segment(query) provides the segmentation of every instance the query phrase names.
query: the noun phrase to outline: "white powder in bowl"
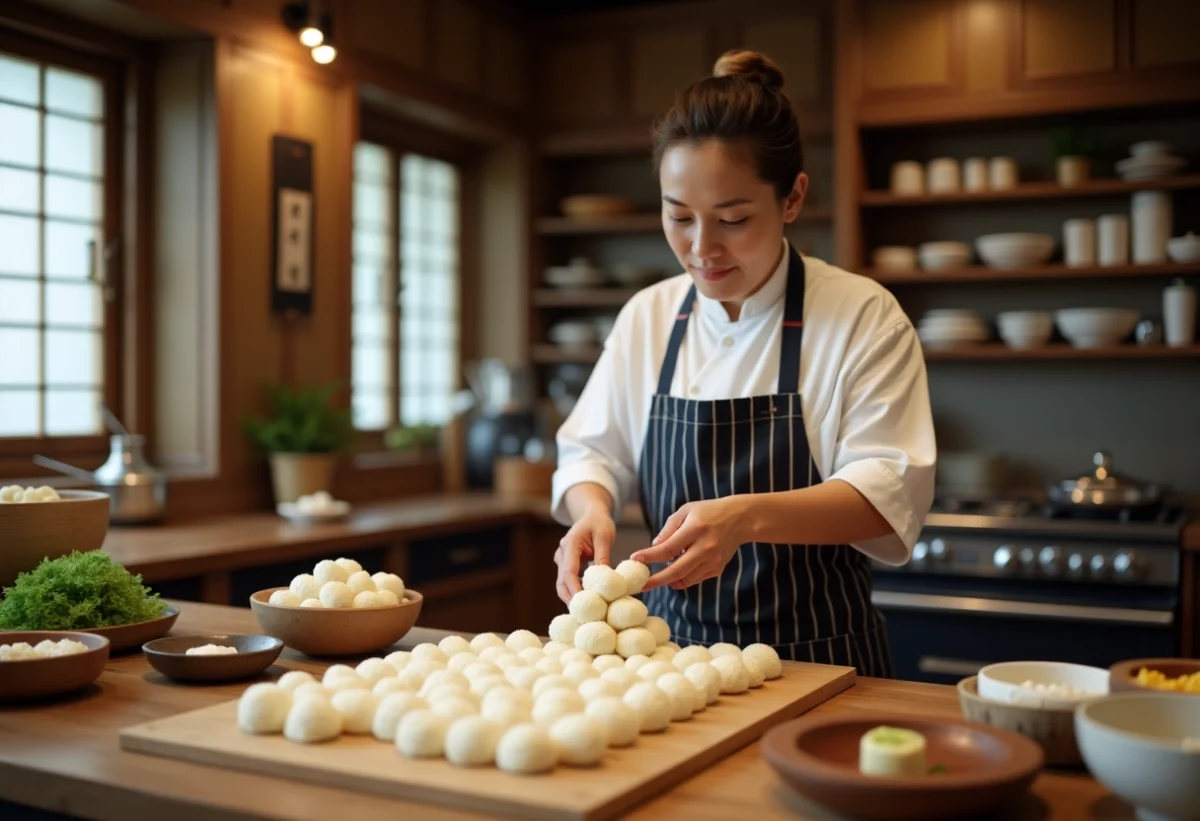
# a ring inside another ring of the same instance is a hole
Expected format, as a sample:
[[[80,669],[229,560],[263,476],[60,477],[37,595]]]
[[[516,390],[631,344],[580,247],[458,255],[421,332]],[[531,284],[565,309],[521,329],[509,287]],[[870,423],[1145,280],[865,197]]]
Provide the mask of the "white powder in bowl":
[[[230,655],[237,654],[238,650],[235,647],[213,644],[204,645],[190,648],[186,651],[186,655]]]

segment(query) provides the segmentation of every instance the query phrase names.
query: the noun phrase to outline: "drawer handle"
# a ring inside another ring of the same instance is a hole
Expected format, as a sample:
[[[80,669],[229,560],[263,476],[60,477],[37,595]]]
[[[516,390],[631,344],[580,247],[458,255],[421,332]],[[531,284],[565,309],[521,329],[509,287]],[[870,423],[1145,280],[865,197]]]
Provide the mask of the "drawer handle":
[[[922,673],[961,676],[969,676],[976,675],[987,663],[959,659],[922,656],[918,661],[918,668]]]
[[[465,547],[463,548],[454,548],[448,551],[447,556],[448,561],[454,565],[460,566],[472,563],[478,561],[482,556],[482,552],[480,548],[476,547]]]

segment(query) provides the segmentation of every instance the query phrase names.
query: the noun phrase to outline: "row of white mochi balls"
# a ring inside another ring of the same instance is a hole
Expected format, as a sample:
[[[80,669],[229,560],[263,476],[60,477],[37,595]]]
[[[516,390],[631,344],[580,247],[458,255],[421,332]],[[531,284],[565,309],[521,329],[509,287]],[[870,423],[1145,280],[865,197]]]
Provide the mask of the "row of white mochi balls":
[[[355,560],[343,557],[333,560],[321,560],[314,567],[312,574],[299,574],[292,579],[288,588],[274,591],[268,599],[270,605],[292,607],[329,608],[374,608],[398,605],[405,595],[405,584],[398,575],[384,572],[369,573]]]
[[[503,638],[487,632],[468,641],[459,635],[361,662],[355,669],[341,664],[329,667],[320,682],[304,671],[289,671],[276,683],[253,684],[241,695],[237,710],[239,727],[249,734],[281,734],[296,743],[322,743],[346,734],[373,735],[377,740],[393,743],[400,754],[412,758],[443,757],[458,766],[494,765],[509,773],[544,773],[560,763],[579,766],[599,764],[607,747],[630,746],[639,734],[662,731],[673,721],[683,721],[717,701],[721,694],[743,693],[782,673],[779,657],[770,646],[758,644],[742,649],[730,644],[681,648],[667,643],[656,650],[657,659],[641,654],[625,659],[613,654],[595,657],[554,639],[543,645],[534,633],[522,630]]]

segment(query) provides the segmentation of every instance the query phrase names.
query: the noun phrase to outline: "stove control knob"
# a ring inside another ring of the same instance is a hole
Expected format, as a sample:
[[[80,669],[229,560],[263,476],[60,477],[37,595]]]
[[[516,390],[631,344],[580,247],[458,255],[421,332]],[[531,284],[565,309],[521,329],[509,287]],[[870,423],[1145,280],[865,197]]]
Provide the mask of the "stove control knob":
[[[929,554],[929,545],[923,541],[919,541],[914,546],[912,552],[912,561],[917,564],[923,564]]]
[[[1112,569],[1118,580],[1123,581],[1131,581],[1135,579],[1140,575],[1141,567],[1140,561],[1135,553],[1131,551],[1121,551],[1114,556],[1112,562]]]
[[[931,558],[937,561],[944,561],[948,559],[950,554],[949,549],[943,539],[936,538],[931,541],[929,550]]]
[[[1105,554],[1093,554],[1089,562],[1089,567],[1092,577],[1097,578],[1103,578],[1107,575],[1108,569],[1108,561]]]
[[[1087,567],[1085,559],[1083,555],[1079,553],[1071,553],[1067,559],[1067,567],[1069,575],[1073,577],[1079,577],[1083,575]]]
[[[1036,555],[1032,548],[1024,547],[1026,548],[1021,548],[1018,554],[1019,561],[1023,569],[1028,570],[1032,569],[1036,560]]]
[[[1006,545],[996,549],[993,555],[993,563],[996,568],[1002,571],[1010,571],[1014,569],[1017,563],[1017,556],[1013,549]]]
[[[1041,549],[1038,554],[1038,562],[1044,572],[1048,575],[1059,575],[1063,568],[1063,561],[1062,552],[1060,548],[1052,546],[1046,546]]]

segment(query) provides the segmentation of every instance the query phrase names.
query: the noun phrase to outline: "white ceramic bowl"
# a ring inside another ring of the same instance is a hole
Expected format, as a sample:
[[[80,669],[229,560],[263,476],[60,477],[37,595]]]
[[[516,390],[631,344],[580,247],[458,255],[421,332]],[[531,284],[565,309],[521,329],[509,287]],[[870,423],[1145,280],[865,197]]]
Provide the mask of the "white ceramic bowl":
[[[1039,661],[1015,661],[988,665],[980,670],[978,676],[978,692],[981,697],[997,702],[1055,709],[1071,708],[1082,702],[1105,696],[1109,691],[1109,673],[1107,669],[1061,662]],[[1024,686],[1027,681],[1040,685],[1064,685],[1087,695],[1057,694],[1051,691],[1043,692]]]
[[[561,322],[551,327],[547,332],[548,338],[556,344],[567,346],[584,346],[594,343],[596,338],[596,328],[594,323],[582,320]]]
[[[972,254],[970,246],[966,243],[954,241],[923,242],[917,249],[918,257],[921,267],[926,270],[950,270],[964,267],[970,262]]]
[[[1170,155],[1172,148],[1171,144],[1164,141],[1147,140],[1149,141],[1141,141],[1130,146],[1130,155],[1136,157],[1161,156]]]
[[[1055,311],[1055,322],[1063,336],[1076,348],[1093,348],[1117,345],[1131,333],[1140,318],[1140,314],[1137,310],[1118,308],[1072,308]]]
[[[1013,311],[1000,313],[997,318],[997,325],[1000,338],[1012,349],[1028,349],[1040,347],[1046,344],[1052,336],[1054,327],[1053,315],[1049,312],[1031,311]]]
[[[597,268],[573,264],[566,266],[552,266],[547,268],[544,273],[544,279],[547,284],[556,288],[573,288],[594,287],[604,285],[607,279],[603,271]]]
[[[1167,243],[1167,253],[1171,260],[1177,263],[1184,264],[1200,262],[1200,237],[1189,231],[1187,234],[1169,239]]]
[[[1137,808],[1138,817],[1144,821],[1200,821],[1200,699],[1177,693],[1121,693],[1102,699],[1082,704],[1075,711],[1075,734],[1082,758],[1094,777],[1115,794]]]
[[[1053,253],[1055,246],[1055,238],[1052,234],[1024,233],[985,234],[976,239],[976,248],[982,261],[991,268],[1009,269],[1033,266],[1043,264]]]
[[[872,258],[874,267],[881,270],[894,271],[907,271],[917,269],[917,254],[914,248],[906,246],[881,246],[873,251]]]

